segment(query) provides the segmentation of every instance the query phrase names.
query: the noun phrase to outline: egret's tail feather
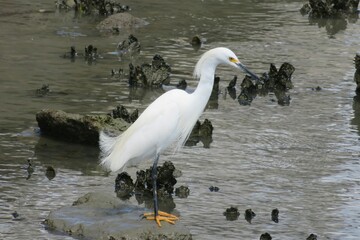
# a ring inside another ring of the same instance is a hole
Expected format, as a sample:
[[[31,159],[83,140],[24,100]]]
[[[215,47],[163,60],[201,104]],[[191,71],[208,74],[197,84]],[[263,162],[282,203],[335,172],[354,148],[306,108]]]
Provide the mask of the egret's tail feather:
[[[123,168],[129,159],[129,158],[128,154],[123,150],[125,149],[123,143],[122,139],[123,135],[118,135],[120,136],[114,137],[110,136],[103,132],[100,132],[99,140],[99,144],[101,152],[100,158],[101,156],[100,165],[101,165],[105,168],[114,172],[119,170]]]
[[[105,132],[101,131],[99,137],[99,144],[101,152],[100,157],[100,165],[107,169],[111,169],[111,154],[117,141],[119,137],[113,137],[106,134]]]

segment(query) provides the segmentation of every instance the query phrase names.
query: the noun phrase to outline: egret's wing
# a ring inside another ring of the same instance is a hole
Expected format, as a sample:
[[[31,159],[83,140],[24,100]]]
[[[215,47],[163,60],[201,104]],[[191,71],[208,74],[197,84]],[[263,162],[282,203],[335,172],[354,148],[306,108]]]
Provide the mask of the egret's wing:
[[[181,134],[181,128],[180,123],[182,107],[182,102],[185,92],[180,90],[173,90],[164,94],[154,101],[126,131],[120,136],[116,138],[111,138],[101,135],[100,141],[101,149],[107,151],[103,153],[101,164],[113,171],[116,171],[123,167],[129,161],[135,163],[141,160],[151,158],[168,147],[172,143],[177,140]]]

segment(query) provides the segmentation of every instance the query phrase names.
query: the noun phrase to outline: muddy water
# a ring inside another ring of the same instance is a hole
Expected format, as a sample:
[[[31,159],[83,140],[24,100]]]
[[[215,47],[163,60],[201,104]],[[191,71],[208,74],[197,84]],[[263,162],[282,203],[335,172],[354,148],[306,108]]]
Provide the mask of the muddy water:
[[[22,239],[29,236],[33,239],[72,239],[66,236],[47,231],[42,224],[49,211],[71,203],[84,193],[98,189],[112,189],[115,175],[107,176],[97,165],[98,149],[84,146],[59,142],[39,136],[36,131],[35,113],[43,108],[61,109],[69,112],[92,113],[104,113],[118,104],[142,110],[159,95],[155,91],[130,99],[125,77],[119,79],[110,77],[110,69],[127,68],[129,59],[107,54],[115,49],[117,43],[132,33],[141,41],[142,53],[137,62],[149,62],[154,54],[161,54],[173,68],[172,83],[185,78],[191,86],[197,86],[191,75],[195,62],[201,53],[213,47],[224,46],[231,48],[250,69],[259,74],[267,70],[271,61],[278,66],[287,60],[297,68],[293,76],[294,88],[290,93],[292,99],[290,106],[279,106],[274,100],[276,96],[257,97],[250,106],[242,106],[221,92],[218,109],[208,109],[201,117],[210,119],[214,126],[213,142],[209,150],[201,146],[185,148],[177,154],[165,153],[161,160],[172,160],[183,173],[178,183],[190,186],[191,194],[187,199],[175,198],[176,208],[196,239],[258,239],[262,233],[269,232],[275,239],[304,239],[311,233],[317,234],[320,239],[357,239],[360,234],[360,181],[359,112],[353,102],[355,88],[353,58],[359,47],[360,32],[359,21],[348,23],[347,28],[334,34],[309,23],[298,11],[304,1],[184,1],[180,4],[160,0],[149,3],[142,1],[128,1],[134,15],[146,19],[150,24],[144,28],[124,31],[115,36],[99,34],[94,27],[98,21],[90,18],[74,18],[73,13],[62,14],[57,12],[38,13],[39,9],[54,10],[52,2],[18,0],[9,2],[2,0],[0,14],[1,37],[0,48],[0,232],[0,239]],[[73,45],[80,51],[88,44],[94,44],[105,58],[89,66],[81,57],[74,62],[59,57]],[[218,70],[222,90],[235,73],[242,79],[243,74],[221,66]],[[221,214],[230,206],[237,206],[241,213],[239,220],[230,222]],[[187,43],[194,34],[206,39],[206,44],[197,52]],[[37,97],[34,92],[44,84],[49,84],[52,92],[44,97]],[[257,214],[251,225],[244,220],[244,210],[250,207]],[[57,175],[51,182],[45,175],[46,166],[54,166]],[[278,208],[280,212],[279,223],[272,222],[270,216],[272,208]],[[33,161],[34,172],[28,180],[27,160]],[[207,189],[212,185],[219,187],[220,191],[214,194]],[[147,167],[152,163],[148,160],[139,167]],[[15,210],[20,216],[14,220],[12,214]],[[128,171],[134,176],[137,169],[133,168]],[[312,91],[319,85],[322,91]]]

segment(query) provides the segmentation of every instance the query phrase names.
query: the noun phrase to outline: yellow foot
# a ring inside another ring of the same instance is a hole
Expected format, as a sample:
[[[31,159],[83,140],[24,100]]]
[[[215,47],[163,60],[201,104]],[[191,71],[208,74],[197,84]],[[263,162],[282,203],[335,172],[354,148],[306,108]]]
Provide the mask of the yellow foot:
[[[154,213],[144,213],[144,217],[148,220],[155,220],[159,227],[161,227],[161,221],[165,221],[171,224],[175,224],[175,221],[180,219],[176,216],[165,212],[159,211],[157,216],[154,216]]]

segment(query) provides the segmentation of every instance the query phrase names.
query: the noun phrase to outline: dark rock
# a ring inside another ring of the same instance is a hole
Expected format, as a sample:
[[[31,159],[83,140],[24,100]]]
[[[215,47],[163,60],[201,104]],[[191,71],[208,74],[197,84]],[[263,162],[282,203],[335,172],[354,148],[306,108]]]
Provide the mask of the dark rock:
[[[127,29],[127,30],[146,26],[149,23],[144,20],[136,17],[126,12],[122,13],[113,14],[102,21],[97,25],[97,29],[104,32],[111,32],[116,31],[120,32],[123,29]]]
[[[135,67],[131,62],[129,65],[129,85],[132,87],[153,87],[158,88],[165,84],[165,85],[169,84],[170,78],[169,80],[171,69],[170,67],[160,55],[154,55],[153,59],[151,64],[144,64]]]
[[[278,217],[279,213],[279,211],[276,207],[275,209],[273,209],[271,213],[271,217],[272,221],[274,221],[276,223],[280,222],[279,221]]]
[[[212,90],[207,106],[207,108],[213,109],[217,109],[219,105],[218,103],[218,99],[220,91],[219,88],[220,77],[216,76],[214,76],[214,81]]]
[[[50,212],[44,223],[50,229],[59,231],[70,235],[74,237],[79,237],[87,239],[120,239],[124,240],[147,239],[163,239],[186,240],[193,239],[188,229],[183,226],[180,219],[175,225],[163,223],[161,228],[157,226],[155,222],[140,218],[146,210],[143,208],[126,203],[117,198],[110,192],[98,192],[96,193],[89,193],[80,198],[70,207],[64,207]]]
[[[140,170],[136,172],[137,177],[134,185],[130,176],[125,172],[120,173],[116,180],[115,191],[123,190],[131,196],[135,190],[135,194],[141,194],[152,195],[153,190],[152,167],[150,167],[144,171],[145,170]],[[163,196],[168,196],[174,193],[174,186],[177,182],[174,175],[176,169],[172,162],[167,161],[161,166],[157,166],[157,187],[159,198]]]
[[[356,22],[358,18],[358,8],[359,0],[322,0],[309,0],[309,3],[305,3],[300,10],[301,14],[304,15],[309,14],[309,22],[312,24],[316,24],[320,27],[326,27],[327,32],[331,36],[335,34],[341,30],[345,30],[347,26],[347,20],[350,22]]]
[[[175,189],[175,195],[179,197],[180,198],[187,198],[189,196],[190,192],[189,188],[186,186],[181,186]]]
[[[67,52],[63,54],[63,58],[67,58],[72,60],[73,62],[77,56],[78,56],[76,50],[75,51],[75,46],[71,46],[70,48],[70,52]]]
[[[37,89],[36,90],[36,96],[41,97],[43,97],[49,94],[50,92],[50,88],[48,84],[43,84],[41,88]]]
[[[233,79],[229,82],[229,84],[227,88],[227,91],[232,99],[236,99],[236,88],[235,88],[237,81],[237,76],[235,75]]]
[[[173,193],[174,191],[174,186],[177,182],[177,181],[173,175],[173,173],[175,169],[175,167],[172,162],[168,161],[166,161],[162,166],[158,166],[157,169],[157,183],[158,195],[161,195],[162,192],[165,195],[169,195]],[[153,190],[152,177],[151,172],[152,174],[152,167],[149,168],[145,170],[146,176],[146,184],[147,190],[151,192],[151,194]]]
[[[18,211],[14,211],[12,214],[13,218],[15,219],[19,217],[20,215],[16,212]]]
[[[249,223],[251,224],[252,219],[257,215],[251,210],[253,209],[246,209],[245,212],[245,220]]]
[[[103,58],[98,54],[98,49],[92,45],[89,45],[85,47],[85,51],[84,56],[86,62],[90,65],[93,63],[95,63],[99,58]]]
[[[358,96],[360,96],[360,54],[356,54],[354,61],[355,66],[356,70],[354,76],[354,80],[357,86],[355,91]]]
[[[115,119],[110,116],[104,115],[84,115],[67,113],[60,110],[53,110],[43,109],[35,115],[42,134],[69,142],[74,142],[92,145],[98,145],[99,137],[99,132],[104,129],[110,130],[116,133],[119,133],[123,131],[128,127],[128,123],[121,119]]]
[[[271,240],[272,238],[270,234],[266,232],[267,233],[265,233],[260,236],[260,240]]]
[[[198,142],[202,142],[204,146],[204,148],[208,148],[210,147],[210,143],[213,141],[212,138],[213,127],[210,120],[206,119],[205,119],[203,123],[201,125],[200,121],[197,121],[188,139],[185,144],[187,146],[195,146]]]
[[[219,188],[215,186],[210,186],[209,189],[211,192],[218,192],[219,190]]]
[[[119,13],[127,11],[131,10],[130,9],[130,7],[111,0],[98,0],[94,1],[84,0],[76,0],[72,1],[62,0],[57,0],[55,1],[56,7],[60,10],[64,10],[68,11],[69,10],[74,9],[76,14],[79,15],[84,15],[107,16],[115,13]]]
[[[257,89],[255,85],[252,81],[250,77],[246,75],[242,83],[241,84],[241,92],[238,97],[238,101],[240,105],[250,105],[253,100],[256,97],[257,93]]]
[[[187,84],[186,80],[182,79],[184,80],[179,81],[179,82],[176,86],[176,88],[184,90],[187,88]]]
[[[124,172],[123,172],[119,174],[118,175],[115,181],[115,190],[116,194],[120,199],[124,200],[128,199],[132,196],[134,188],[135,187],[132,179],[128,173]]]
[[[289,105],[291,99],[287,92],[288,90],[293,88],[293,84],[291,80],[292,75],[295,70],[295,68],[289,63],[284,62],[278,71],[274,64],[270,64],[270,68],[268,73],[264,73],[260,80],[253,83],[252,79],[248,76],[246,76],[241,84],[241,92],[238,97],[238,101],[240,105],[250,105],[257,95],[266,96],[269,92],[273,92],[277,98],[279,105]]]
[[[137,55],[140,53],[141,47],[140,43],[136,37],[131,34],[132,35],[129,35],[128,39],[123,41],[124,42],[119,43],[117,47],[117,51],[122,55],[128,53],[132,56]]]
[[[202,43],[201,39],[197,36],[194,36],[191,40],[190,44],[191,44],[195,51],[198,51],[201,47]]]
[[[354,62],[356,70],[360,70],[360,53],[357,53],[354,59]]]
[[[45,174],[46,177],[50,180],[54,179],[56,175],[56,172],[54,168],[50,166],[49,165],[46,169]]]
[[[313,234],[311,234],[305,239],[308,240],[317,240],[317,235]]]
[[[321,91],[323,89],[319,86],[316,87],[311,89],[314,91]]]
[[[223,214],[226,218],[226,220],[232,221],[237,220],[240,214],[237,208],[235,207],[229,207],[231,208],[227,208],[225,212]]]

